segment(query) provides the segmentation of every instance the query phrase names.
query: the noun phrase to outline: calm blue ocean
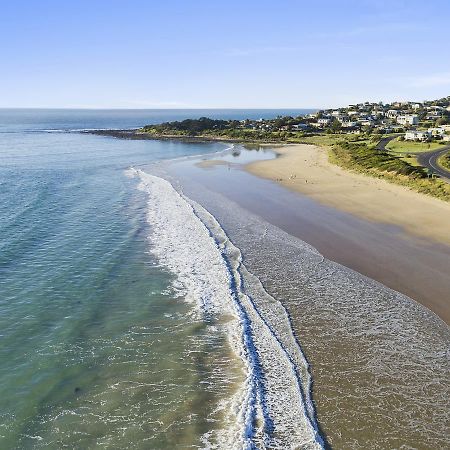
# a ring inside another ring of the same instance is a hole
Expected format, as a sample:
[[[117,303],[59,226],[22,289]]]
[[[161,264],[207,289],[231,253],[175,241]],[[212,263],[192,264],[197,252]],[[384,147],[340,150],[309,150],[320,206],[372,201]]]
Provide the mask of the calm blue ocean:
[[[127,167],[193,154],[216,152],[224,148],[223,143],[193,144],[151,141],[129,141],[78,133],[71,130],[106,128],[133,128],[149,123],[203,116],[219,118],[273,117],[279,114],[299,114],[306,111],[233,110],[95,111],[73,110],[0,110],[0,448],[124,448],[133,443],[133,448],[172,448],[176,445],[198,445],[202,436],[220,426],[216,405],[232,391],[232,378],[241,376],[228,357],[224,335],[210,334],[204,322],[193,320],[188,303],[180,301],[172,286],[173,276],[156,262],[149,250],[148,237],[153,233],[146,220],[146,195],[136,188],[138,182],[126,174]]]

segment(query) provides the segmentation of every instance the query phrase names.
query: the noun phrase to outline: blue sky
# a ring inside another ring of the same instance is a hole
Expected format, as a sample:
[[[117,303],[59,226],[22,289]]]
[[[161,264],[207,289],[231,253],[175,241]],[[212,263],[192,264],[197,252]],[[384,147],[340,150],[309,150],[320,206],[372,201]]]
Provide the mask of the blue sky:
[[[195,1],[86,0],[69,1],[1,0],[0,29],[0,107],[176,108],[211,107],[299,108],[337,106],[362,101],[422,100],[450,95],[450,54],[448,42],[450,0],[411,0],[233,1]]]

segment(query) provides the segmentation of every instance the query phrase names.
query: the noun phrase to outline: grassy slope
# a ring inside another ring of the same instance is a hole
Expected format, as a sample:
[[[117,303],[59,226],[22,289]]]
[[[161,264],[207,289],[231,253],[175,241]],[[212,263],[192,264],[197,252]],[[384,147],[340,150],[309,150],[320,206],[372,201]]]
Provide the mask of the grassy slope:
[[[338,138],[334,137],[334,142],[330,139],[327,144],[316,142],[310,142],[327,147],[329,152],[329,161],[346,169],[383,179],[392,183],[406,186],[415,191],[438,198],[445,201],[450,201],[450,184],[438,179],[428,179],[423,168],[401,158],[382,152],[373,149],[374,144],[365,142],[347,142]]]
[[[438,159],[438,163],[443,167],[448,170],[450,170],[450,151],[443,155]]]
[[[389,142],[386,147],[390,151],[398,153],[410,153],[425,152],[434,150],[440,148],[440,144],[435,142],[424,142],[426,143],[419,142],[405,141],[401,141],[397,138]]]

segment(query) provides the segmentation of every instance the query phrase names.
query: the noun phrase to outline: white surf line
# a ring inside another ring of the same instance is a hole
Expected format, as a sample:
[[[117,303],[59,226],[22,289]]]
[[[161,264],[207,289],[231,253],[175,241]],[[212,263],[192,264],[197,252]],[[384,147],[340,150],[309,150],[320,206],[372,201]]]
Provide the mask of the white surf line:
[[[309,371],[309,365],[292,330],[290,319],[286,310],[282,304],[267,293],[259,279],[248,271],[243,263],[241,254],[238,248],[233,245],[223,229],[214,217],[199,204],[185,197],[192,205],[197,216],[204,224],[209,231],[212,238],[217,240],[217,235],[221,235],[221,240],[225,242],[225,250],[221,250],[224,259],[232,272],[237,286],[235,290],[240,296],[240,301],[248,316],[256,316],[251,324],[261,321],[261,326],[269,331],[276,342],[279,351],[284,353],[297,384],[297,395],[302,413],[308,418],[315,443],[319,444],[320,448],[325,445],[320,435],[316,421],[314,408],[311,396],[311,377]],[[244,281],[240,271],[245,273],[247,278],[251,277],[257,284],[262,293],[270,301],[264,306],[248,293],[244,286]],[[277,324],[281,321],[287,335],[285,336],[270,323],[270,319],[263,314],[271,312],[265,315],[276,316]],[[239,256],[230,260],[226,250],[227,245],[235,253]],[[271,449],[276,442],[267,442]],[[310,444],[310,442],[296,443],[296,445],[302,445]],[[268,306],[273,311],[267,311]],[[269,416],[267,421],[272,422]],[[306,377],[305,383],[301,381]],[[224,248],[223,243],[219,247]],[[234,268],[232,263],[234,259]]]
[[[290,353],[258,309],[256,303],[245,291],[240,271],[244,269],[240,252],[230,241],[218,223],[206,210],[178,193],[167,180],[136,171],[151,199],[157,204],[153,207],[165,209],[162,217],[165,229],[158,229],[158,217],[149,217],[151,223],[156,226],[156,246],[161,238],[162,246],[158,252],[165,263],[175,274],[179,272],[184,283],[188,285],[192,299],[198,301],[202,309],[218,313],[231,302],[239,321],[242,347],[240,353],[247,371],[246,390],[241,394],[242,442],[235,448],[252,448],[256,445],[263,448],[280,448],[294,447],[323,448],[323,443],[311,411],[309,392],[304,392],[299,371]],[[186,261],[176,261],[184,252],[189,258],[196,249],[198,260],[193,268],[186,265]],[[198,277],[205,262],[204,280],[194,280],[188,272],[193,269]],[[177,241],[187,243],[187,248],[170,248],[177,245]],[[170,224],[177,228],[171,235]],[[211,290],[211,285],[219,286],[218,290]],[[222,289],[226,283],[227,293]],[[307,364],[303,357],[302,364]],[[200,216],[207,218],[204,222]],[[164,256],[161,251],[169,253]]]
[[[247,378],[245,385],[230,399],[226,399],[228,414],[227,420],[228,428],[221,433],[216,432],[209,437],[205,435],[202,440],[207,448],[244,448],[246,432],[252,423],[255,400],[254,385],[247,375],[252,373],[249,360],[246,356],[242,341],[241,320],[237,306],[231,294],[229,273],[215,242],[210,238],[209,233],[195,215],[191,207],[167,181],[133,169],[135,175],[139,176],[141,180],[140,188],[148,193],[148,220],[152,228],[151,242],[153,246],[152,250],[162,264],[169,268],[177,278],[175,288],[184,290],[184,299],[197,307],[198,315],[203,316],[225,314],[234,317],[227,329],[231,347],[237,356],[241,358]]]

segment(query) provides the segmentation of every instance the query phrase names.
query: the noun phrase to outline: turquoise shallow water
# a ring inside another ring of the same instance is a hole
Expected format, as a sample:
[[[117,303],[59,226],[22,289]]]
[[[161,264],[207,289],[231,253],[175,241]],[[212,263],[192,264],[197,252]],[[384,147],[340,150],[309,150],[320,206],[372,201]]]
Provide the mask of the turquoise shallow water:
[[[202,435],[220,425],[220,413],[214,411],[218,401],[233,390],[233,381],[242,375],[231,358],[224,333],[209,333],[207,323],[192,318],[190,305],[178,299],[170,285],[174,276],[159,265],[149,251],[147,239],[151,231],[145,220],[146,206],[144,194],[136,188],[137,181],[126,176],[126,167],[187,155],[212,152],[225,148],[222,144],[189,144],[149,141],[123,141],[95,136],[65,132],[70,129],[139,126],[146,122],[182,118],[186,112],[167,113],[159,119],[157,113],[10,111],[0,111],[0,448],[78,448],[103,447],[172,448],[176,445],[198,445]]]
[[[126,141],[69,131],[90,128],[117,128],[139,126],[149,122],[212,115],[228,118],[230,111],[172,111],[158,117],[158,111],[4,111],[0,111],[0,448],[87,448],[321,448],[325,438],[335,448],[446,448],[448,437],[445,433],[448,407],[448,328],[433,315],[405,297],[323,258],[315,249],[239,207],[227,194],[248,195],[251,201],[264,201],[264,196],[276,196],[278,187],[244,173],[238,164],[251,160],[273,158],[271,151],[252,152],[237,147],[225,154],[226,145],[147,141]],[[275,116],[277,111],[239,111],[235,117]],[[224,164],[199,164],[208,155]],[[302,349],[312,364],[315,396],[309,366]],[[157,164],[150,163],[177,158],[176,162]]]

